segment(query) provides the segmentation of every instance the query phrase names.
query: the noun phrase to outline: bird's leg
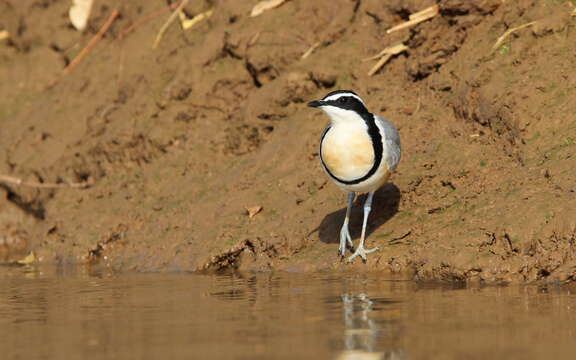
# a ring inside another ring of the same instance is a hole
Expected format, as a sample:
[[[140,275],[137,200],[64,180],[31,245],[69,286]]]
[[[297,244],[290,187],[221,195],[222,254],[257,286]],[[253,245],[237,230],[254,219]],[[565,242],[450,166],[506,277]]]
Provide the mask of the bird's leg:
[[[343,225],[341,229],[340,234],[339,255],[344,258],[346,247],[346,243],[347,241],[351,248],[353,245],[348,227],[350,214],[354,198],[355,198],[355,192],[349,192],[348,195],[346,215]]]
[[[370,192],[367,197],[366,201],[364,205],[364,213],[363,224],[360,243],[358,247],[353,254],[348,258],[348,262],[351,262],[356,256],[360,256],[365,262],[367,260],[366,255],[379,250],[377,247],[369,250],[366,250],[364,247],[365,235],[367,224],[368,217],[371,210],[371,206],[374,192]]]

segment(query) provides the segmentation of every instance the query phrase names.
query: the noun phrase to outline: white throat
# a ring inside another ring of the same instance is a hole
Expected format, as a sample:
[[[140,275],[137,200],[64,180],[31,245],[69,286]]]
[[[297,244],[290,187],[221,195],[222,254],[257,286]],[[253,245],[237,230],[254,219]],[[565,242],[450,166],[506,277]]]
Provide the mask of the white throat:
[[[328,116],[330,120],[332,125],[365,125],[364,121],[360,115],[358,115],[355,111],[342,109],[334,106],[322,106],[321,108]]]

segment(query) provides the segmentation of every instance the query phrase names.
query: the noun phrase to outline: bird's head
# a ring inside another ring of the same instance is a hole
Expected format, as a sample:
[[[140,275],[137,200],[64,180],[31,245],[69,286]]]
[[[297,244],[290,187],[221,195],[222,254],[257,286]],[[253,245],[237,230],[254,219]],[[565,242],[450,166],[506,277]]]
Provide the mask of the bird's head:
[[[355,93],[349,90],[337,90],[329,93],[320,100],[312,101],[308,103],[308,106],[322,109],[329,117],[332,123],[342,123],[361,120],[363,115],[370,114],[364,104],[363,100]]]

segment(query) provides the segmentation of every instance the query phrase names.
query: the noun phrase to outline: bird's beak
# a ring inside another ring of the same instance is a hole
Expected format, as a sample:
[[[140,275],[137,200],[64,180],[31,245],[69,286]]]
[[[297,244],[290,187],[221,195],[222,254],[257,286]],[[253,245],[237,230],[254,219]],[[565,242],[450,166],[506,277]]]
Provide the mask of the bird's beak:
[[[324,104],[322,100],[315,100],[317,101],[312,101],[307,104],[310,107],[315,107],[313,108],[319,107],[323,105],[324,105]]]

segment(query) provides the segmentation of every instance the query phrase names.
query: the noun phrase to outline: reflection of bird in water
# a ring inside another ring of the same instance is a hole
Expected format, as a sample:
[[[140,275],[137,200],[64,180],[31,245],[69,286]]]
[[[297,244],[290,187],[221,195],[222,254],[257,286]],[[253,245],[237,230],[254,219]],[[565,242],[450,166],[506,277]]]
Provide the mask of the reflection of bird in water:
[[[341,299],[343,304],[343,318],[345,327],[344,340],[344,346],[346,350],[340,353],[336,359],[339,360],[362,360],[381,359],[402,360],[406,358],[403,350],[394,349],[381,352],[377,352],[378,339],[383,331],[376,321],[369,317],[369,313],[374,311],[374,303],[369,297],[362,293],[357,295],[353,295],[346,293],[341,295]]]

